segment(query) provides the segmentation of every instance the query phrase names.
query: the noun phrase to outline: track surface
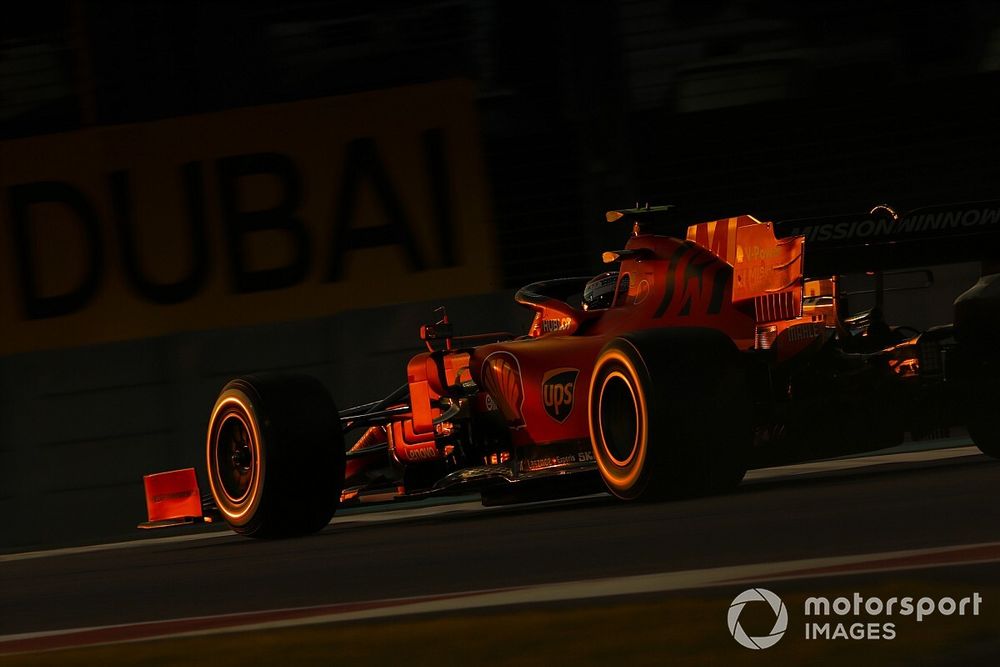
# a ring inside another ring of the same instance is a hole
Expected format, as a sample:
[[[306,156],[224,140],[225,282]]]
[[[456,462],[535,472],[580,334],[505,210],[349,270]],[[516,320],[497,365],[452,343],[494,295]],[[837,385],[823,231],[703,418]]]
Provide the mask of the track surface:
[[[977,454],[936,458],[932,453],[921,462],[877,460],[826,472],[804,467],[755,476],[730,495],[663,504],[625,505],[600,497],[473,511],[469,503],[372,517],[364,514],[343,517],[316,537],[276,542],[258,542],[226,534],[206,535],[187,541],[152,542],[141,546],[32,558],[0,557],[0,635],[17,633],[410,596],[786,560],[1000,541],[1000,464]],[[982,567],[982,589],[998,589],[1000,567]]]

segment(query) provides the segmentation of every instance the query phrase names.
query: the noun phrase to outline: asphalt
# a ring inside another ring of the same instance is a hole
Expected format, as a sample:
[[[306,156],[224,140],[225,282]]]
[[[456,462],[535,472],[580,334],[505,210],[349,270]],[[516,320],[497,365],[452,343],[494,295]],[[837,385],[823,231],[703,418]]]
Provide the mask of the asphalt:
[[[0,561],[0,634],[8,634],[452,592],[742,564],[1000,541],[1000,463],[977,455],[926,461],[863,466],[845,470],[782,475],[749,481],[729,495],[655,504],[622,504],[604,496],[476,511],[411,512],[367,522],[362,515],[343,518],[313,537],[263,543],[227,534],[186,541],[156,541],[137,546]],[[985,567],[976,573],[985,588],[1000,585],[1000,567]],[[940,570],[928,570],[926,577],[942,576]]]

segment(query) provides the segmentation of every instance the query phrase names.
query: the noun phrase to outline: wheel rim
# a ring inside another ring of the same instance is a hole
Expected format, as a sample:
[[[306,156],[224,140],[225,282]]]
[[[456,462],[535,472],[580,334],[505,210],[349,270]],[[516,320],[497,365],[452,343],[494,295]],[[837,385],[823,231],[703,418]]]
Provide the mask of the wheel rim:
[[[601,440],[612,462],[620,466],[627,466],[635,456],[638,447],[639,425],[639,410],[634,390],[624,374],[616,370],[608,374],[604,379],[599,396],[598,423]]]
[[[223,415],[221,419],[216,440],[216,468],[223,493],[232,503],[238,503],[246,499],[253,487],[256,464],[257,449],[252,430],[243,416],[234,411]]]

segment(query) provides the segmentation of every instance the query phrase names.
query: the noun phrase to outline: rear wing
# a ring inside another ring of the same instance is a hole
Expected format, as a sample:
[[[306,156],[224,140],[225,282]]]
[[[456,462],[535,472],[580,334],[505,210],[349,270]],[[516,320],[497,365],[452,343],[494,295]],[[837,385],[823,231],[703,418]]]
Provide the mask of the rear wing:
[[[875,207],[868,215],[851,215],[781,221],[774,224],[776,238],[803,236],[805,240],[805,260],[804,273],[808,278],[866,271],[910,268],[937,264],[980,261],[1000,261],[1000,200],[939,205],[917,209],[900,216],[886,206]]]

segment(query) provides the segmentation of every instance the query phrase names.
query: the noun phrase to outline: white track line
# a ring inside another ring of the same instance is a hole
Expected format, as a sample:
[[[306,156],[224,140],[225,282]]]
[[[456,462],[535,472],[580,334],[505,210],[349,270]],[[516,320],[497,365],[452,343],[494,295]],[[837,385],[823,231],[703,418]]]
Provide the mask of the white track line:
[[[378,511],[336,515],[330,525],[353,523],[377,523],[402,519],[408,519],[439,515],[454,512],[462,513],[487,509],[482,506],[479,499],[471,501],[413,508],[400,507]]]
[[[220,530],[215,532],[200,532],[195,534],[177,535],[154,538],[145,538],[126,541],[73,547],[69,547],[9,554],[0,554],[0,563],[70,555],[82,554],[105,551],[126,549],[163,544],[177,543],[210,539],[231,536],[232,532]]]
[[[139,539],[108,543],[6,554],[0,554],[0,563],[51,557],[82,554],[114,550],[138,548],[148,546],[231,537],[236,536],[222,524],[218,530],[208,531],[199,531],[199,533]],[[375,523],[440,515],[455,512],[461,513],[486,509],[477,501],[413,508],[402,507],[375,512],[337,515],[331,522],[331,526],[352,523]]]
[[[806,474],[834,471],[842,471],[873,466],[914,462],[929,462],[969,456],[981,455],[980,451],[975,445],[945,449],[866,456],[847,459],[835,459],[776,467],[758,469],[749,471],[744,479],[750,481],[788,477]]]
[[[973,446],[867,456],[845,459],[837,459],[753,470],[747,474],[745,481],[755,482],[814,473],[845,471],[865,467],[914,462],[930,462],[962,457],[980,455],[979,449]],[[221,530],[82,546],[61,548],[0,555],[0,563],[98,552],[229,537],[233,535],[229,530]],[[452,513],[482,512],[503,510],[503,507],[484,508],[478,500],[415,508],[395,507],[377,511],[340,514],[334,518],[330,525],[336,526],[354,523],[378,523],[436,516]]]
[[[1000,542],[984,543],[729,566],[641,575],[585,580],[449,594],[231,614],[182,618],[160,621],[15,634],[0,636],[0,654],[122,643],[169,638],[192,637],[237,632],[261,631],[307,625],[498,607],[647,594],[798,579],[812,579],[881,572],[1000,562]],[[204,627],[192,630],[187,628],[199,624]]]

